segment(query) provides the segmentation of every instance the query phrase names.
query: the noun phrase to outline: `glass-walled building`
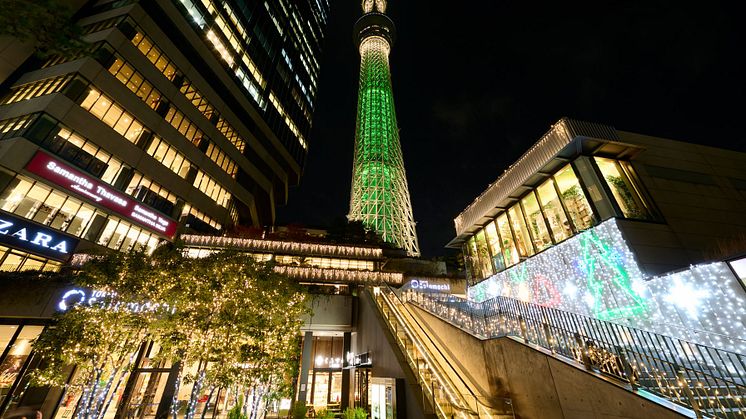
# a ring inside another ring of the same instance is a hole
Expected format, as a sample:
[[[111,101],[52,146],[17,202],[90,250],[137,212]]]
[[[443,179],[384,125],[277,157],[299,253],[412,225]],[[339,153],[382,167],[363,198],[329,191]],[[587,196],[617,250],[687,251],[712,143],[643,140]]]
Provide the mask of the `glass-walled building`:
[[[608,219],[616,219],[645,274],[654,275],[718,257],[726,258],[734,255],[717,253],[734,246],[731,242],[746,233],[744,194],[746,188],[745,155],[740,153],[625,132],[603,125],[564,119],[559,122],[455,219],[457,236],[448,246],[462,249],[471,285],[514,267],[586,231],[593,230]],[[574,272],[589,267],[557,266]]]
[[[309,147],[309,135],[318,84],[320,55],[329,13],[327,0],[241,2],[233,1],[88,1],[75,16],[90,47],[82,54],[29,60],[5,82],[6,90],[0,93],[0,218],[9,224],[8,234],[0,235],[0,270],[59,269],[74,252],[106,248],[123,252],[137,246],[149,251],[183,231],[217,234],[237,225],[262,227],[274,224],[275,206],[286,203],[289,187],[298,183]],[[12,227],[28,222],[49,241],[17,240]],[[51,256],[49,250],[63,239],[69,246]]]
[[[634,175],[630,162],[595,156],[590,158],[581,156],[576,160],[566,164],[534,187],[529,188],[508,207],[501,211],[473,234],[462,246],[468,272],[473,283],[486,278],[598,224],[602,220],[613,217],[641,220],[654,220],[655,214]],[[592,199],[590,193],[600,190],[604,191],[604,199]]]

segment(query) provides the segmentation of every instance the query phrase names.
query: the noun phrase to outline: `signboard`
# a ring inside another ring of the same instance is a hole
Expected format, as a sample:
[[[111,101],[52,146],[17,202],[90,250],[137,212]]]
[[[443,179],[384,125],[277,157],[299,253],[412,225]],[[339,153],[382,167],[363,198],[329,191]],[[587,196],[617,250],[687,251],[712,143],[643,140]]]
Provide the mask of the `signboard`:
[[[116,190],[107,184],[101,182],[92,176],[83,173],[41,151],[38,151],[24,169],[70,191],[78,194],[97,204],[109,209],[135,223],[170,238],[174,238],[177,228],[177,222],[155,210]]]
[[[60,261],[67,261],[70,257],[78,244],[79,240],[59,232],[4,212],[0,212],[0,243],[36,254]]]
[[[402,288],[416,290],[422,292],[433,292],[450,293],[451,289],[450,283],[446,280],[440,279],[412,279]]]

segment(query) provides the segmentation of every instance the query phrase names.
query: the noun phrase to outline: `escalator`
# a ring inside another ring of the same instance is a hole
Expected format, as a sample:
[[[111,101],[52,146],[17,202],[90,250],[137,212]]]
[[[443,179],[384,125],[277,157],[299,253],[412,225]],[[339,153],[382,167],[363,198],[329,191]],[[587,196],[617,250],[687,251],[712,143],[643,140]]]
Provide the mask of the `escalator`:
[[[438,344],[433,340],[411,312],[411,307],[404,303],[395,290],[378,287],[368,291],[381,316],[421,389],[425,403],[430,406],[432,413],[439,418],[490,418],[501,419],[514,418],[511,401],[507,399],[473,391],[476,387],[470,380],[468,376],[458,369],[445,353],[438,348]]]

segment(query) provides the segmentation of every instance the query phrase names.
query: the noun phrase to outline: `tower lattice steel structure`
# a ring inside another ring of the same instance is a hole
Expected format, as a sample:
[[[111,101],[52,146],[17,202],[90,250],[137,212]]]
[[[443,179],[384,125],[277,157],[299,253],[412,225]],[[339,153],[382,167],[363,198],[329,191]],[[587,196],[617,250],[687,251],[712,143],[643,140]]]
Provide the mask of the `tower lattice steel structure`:
[[[409,256],[419,256],[419,248],[412,211],[396,118],[388,57],[395,34],[394,24],[385,14],[387,0],[362,0],[364,15],[356,23],[354,32],[361,57],[360,77],[350,210],[348,219],[361,221],[369,228],[377,232],[385,241],[405,250]]]

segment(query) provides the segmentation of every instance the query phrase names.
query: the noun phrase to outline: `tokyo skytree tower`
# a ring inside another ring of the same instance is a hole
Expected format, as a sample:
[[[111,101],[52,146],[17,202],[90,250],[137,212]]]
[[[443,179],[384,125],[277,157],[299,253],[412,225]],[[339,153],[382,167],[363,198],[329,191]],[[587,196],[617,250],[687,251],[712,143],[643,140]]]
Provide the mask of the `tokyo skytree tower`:
[[[362,221],[365,226],[377,232],[384,241],[405,250],[409,256],[420,256],[419,248],[404,165],[396,118],[388,58],[395,34],[395,25],[385,14],[387,0],[362,0],[364,15],[356,22],[354,33],[361,57],[360,78],[350,208],[348,219],[352,221]]]

